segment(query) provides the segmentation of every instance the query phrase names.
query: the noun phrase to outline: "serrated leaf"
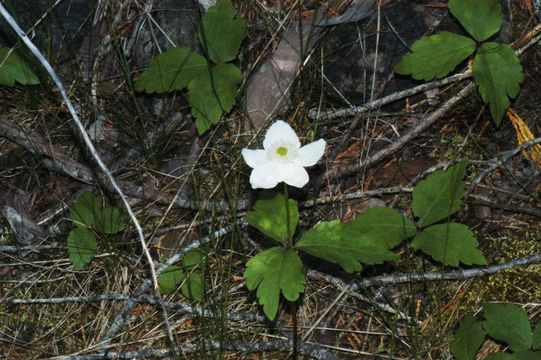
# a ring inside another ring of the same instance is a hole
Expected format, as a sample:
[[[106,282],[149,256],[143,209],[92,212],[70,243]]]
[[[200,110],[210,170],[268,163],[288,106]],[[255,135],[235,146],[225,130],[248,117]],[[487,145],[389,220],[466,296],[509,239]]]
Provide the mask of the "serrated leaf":
[[[252,211],[249,211],[246,216],[246,219],[249,224],[271,238],[281,243],[285,243],[289,240],[287,234],[287,215],[285,203],[285,197],[283,194],[267,193],[261,199],[256,201]],[[299,218],[297,203],[294,199],[288,199],[290,228],[290,238],[295,233]]]
[[[398,211],[394,209],[386,207],[375,207],[367,210],[358,215],[355,219],[349,223],[350,228],[357,232],[358,236],[370,238],[382,244],[385,248],[392,249],[404,240],[416,234],[416,229],[414,225]]]
[[[448,4],[449,11],[455,16],[465,29],[469,33],[479,42],[484,41],[499,31],[502,24],[502,12],[499,0],[450,0]]]
[[[385,261],[394,260],[397,258],[396,254],[388,250],[385,244],[370,236],[363,235],[357,231],[355,226],[350,225],[350,223],[344,224],[337,220],[327,222],[322,222],[304,234],[294,247],[309,254],[339,265],[347,272],[361,271],[362,267],[361,263],[370,264],[380,264]]]
[[[440,78],[446,76],[458,66],[464,60],[476,50],[476,44],[471,38],[444,31],[437,34],[429,36],[424,36],[414,42],[411,48],[411,52],[405,54],[399,63],[396,65],[395,70],[398,74],[407,75],[411,75],[414,79],[427,81],[436,78]]]
[[[77,226],[85,228],[88,227],[93,227],[96,223],[97,216],[101,215],[102,205],[102,200],[98,197],[92,194],[92,192],[84,192],[79,198],[73,205],[69,215],[69,219]]]
[[[258,287],[257,296],[265,314],[270,320],[274,320],[277,312],[280,295],[281,292],[288,301],[294,301],[298,299],[300,293],[304,291],[305,278],[302,269],[303,268],[301,260],[294,250],[286,250],[280,247],[275,247],[262,251],[247,262],[247,268],[244,274],[246,281],[247,289],[252,290]]]
[[[34,85],[40,83],[39,79],[32,69],[13,49],[2,47],[0,47],[0,85],[14,86],[16,82],[17,82],[23,85]]]
[[[509,98],[514,98],[518,95],[520,88],[520,84],[524,78],[521,64],[519,59],[514,50],[508,45],[490,42],[481,44],[473,61],[472,69],[472,73],[482,98],[490,107],[492,117],[498,127],[505,112],[509,106],[510,102]]]
[[[236,10],[229,0],[218,0],[215,6],[211,7],[202,17],[198,34],[201,42],[210,60],[216,63],[222,63],[230,61],[236,58],[241,44],[246,35],[246,22],[243,18],[235,19]]]
[[[97,251],[97,242],[94,234],[85,228],[77,227],[70,231],[67,242],[69,258],[75,269],[80,269],[82,268],[93,259]]]
[[[459,327],[454,334],[454,339],[450,346],[450,350],[453,356],[458,360],[476,360],[476,355],[485,338],[485,333],[480,323],[476,322],[474,317],[471,315],[467,315],[461,322]]]
[[[466,160],[449,167],[446,171],[439,170],[433,173],[424,180],[418,183],[413,190],[413,208],[414,214],[419,218],[417,225],[422,228],[441,220],[447,218],[459,209],[461,204],[465,186],[463,179],[466,172],[467,164]]]
[[[190,82],[188,86],[188,101],[190,105],[192,114],[196,120],[196,127],[199,134],[203,134],[207,130],[214,124],[218,123],[222,115],[231,110],[235,102],[238,86],[242,80],[242,75],[239,69],[233,64],[218,64],[210,68],[210,71],[204,71]]]
[[[167,294],[171,293],[176,290],[181,283],[185,280],[185,275],[183,269],[180,267],[175,265],[171,265],[161,273],[158,279],[158,284],[161,294]]]
[[[105,234],[115,234],[124,230],[127,224],[125,216],[121,212],[118,208],[114,207],[108,207],[100,210],[96,215],[96,230]]]
[[[139,77],[134,84],[137,91],[144,91],[148,93],[161,93],[179,90],[187,86],[193,78],[204,72],[208,72],[208,65],[206,59],[200,55],[185,48],[172,48],[167,51],[155,57],[151,62],[149,66]]]
[[[485,320],[482,325],[489,336],[497,340],[505,342],[512,351],[516,352],[528,350],[532,345],[532,332],[527,312],[519,306],[512,304],[484,304],[483,313]]]
[[[202,302],[204,297],[203,286],[203,278],[200,273],[194,272],[188,273],[186,279],[182,282],[181,289],[182,292],[185,297],[201,302]]]
[[[487,262],[484,256],[478,248],[478,243],[472,231],[465,225],[451,222],[451,223],[440,224],[431,226],[425,229],[414,238],[411,246],[415,249],[419,249],[436,260],[450,266],[458,266],[460,262],[467,265],[477,264],[486,266]]]
[[[532,348],[535,350],[541,349],[541,321],[538,321],[535,328],[533,335],[532,342]]]

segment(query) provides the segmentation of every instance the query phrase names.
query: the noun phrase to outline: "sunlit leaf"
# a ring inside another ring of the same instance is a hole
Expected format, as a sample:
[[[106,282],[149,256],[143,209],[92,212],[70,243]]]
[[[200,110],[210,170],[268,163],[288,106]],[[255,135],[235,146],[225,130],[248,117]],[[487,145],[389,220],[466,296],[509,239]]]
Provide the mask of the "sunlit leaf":
[[[417,225],[422,228],[441,220],[447,218],[459,209],[461,204],[465,186],[463,179],[466,172],[467,164],[466,160],[449,167],[447,170],[436,171],[427,177],[427,178],[416,185],[413,191],[413,208],[414,214],[419,218]]]
[[[412,248],[421,250],[436,260],[450,266],[458,266],[460,262],[467,265],[477,264],[486,266],[487,262],[484,256],[478,248],[478,243],[472,231],[466,225],[455,223],[446,223],[431,226],[425,229],[415,237],[412,243]]]
[[[305,278],[302,269],[303,268],[301,260],[294,250],[286,250],[280,247],[275,247],[263,251],[259,253],[247,262],[247,268],[244,274],[246,281],[247,288],[250,290],[257,288],[257,296],[265,314],[270,320],[274,320],[277,312],[281,292],[287,301],[294,301],[298,299],[300,293],[304,291]]]
[[[492,117],[498,127],[505,112],[509,106],[510,102],[509,98],[514,98],[518,95],[520,88],[520,84],[524,78],[521,64],[519,59],[514,50],[508,45],[489,42],[481,45],[474,59],[472,67],[472,73],[482,98],[490,107]]]
[[[396,65],[395,70],[398,74],[409,75],[418,80],[429,80],[446,76],[452,71],[464,60],[476,50],[476,44],[471,38],[444,31],[437,34],[429,36],[425,36],[414,42],[411,48],[411,52],[405,54],[399,63]]]
[[[271,238],[281,243],[289,241],[288,236],[286,202],[284,194],[266,193],[262,199],[256,201],[252,211],[249,211],[246,216],[246,219],[249,224]],[[297,203],[294,199],[288,199],[290,231],[290,237],[295,233],[299,218]]]
[[[450,0],[448,4],[448,9],[459,21],[466,30],[468,32],[479,42],[486,40],[500,30],[502,23],[502,12],[499,0]]]

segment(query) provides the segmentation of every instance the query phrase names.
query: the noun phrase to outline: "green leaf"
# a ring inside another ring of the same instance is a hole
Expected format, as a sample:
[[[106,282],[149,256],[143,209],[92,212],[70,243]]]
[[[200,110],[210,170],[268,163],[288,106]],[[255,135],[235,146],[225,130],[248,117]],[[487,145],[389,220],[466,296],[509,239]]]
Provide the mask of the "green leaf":
[[[396,254],[388,250],[386,246],[382,241],[358,232],[355,225],[351,225],[351,222],[344,224],[337,220],[327,222],[322,222],[304,234],[294,247],[309,254],[323,259],[333,263],[338,263],[345,271],[349,272],[360,271],[362,268],[361,263],[370,264],[379,264],[389,260],[394,260],[397,258]]]
[[[75,269],[80,269],[82,268],[93,259],[97,251],[97,242],[94,234],[85,228],[77,227],[70,231],[67,242],[69,258]]]
[[[229,0],[218,0],[215,6],[211,7],[202,17],[199,32],[199,38],[210,60],[216,63],[222,63],[230,61],[236,58],[241,44],[246,35],[246,21],[243,19],[235,19],[236,10]]]
[[[427,81],[436,78],[440,78],[446,76],[452,71],[464,60],[476,50],[476,44],[471,38],[444,31],[437,34],[429,36],[424,36],[414,42],[411,48],[412,51],[404,55],[400,62],[396,65],[395,70],[398,74],[407,75],[411,75],[414,79]]]
[[[430,175],[424,180],[418,183],[413,190],[413,209],[414,213],[419,219],[417,225],[422,228],[441,220],[447,218],[460,208],[465,186],[463,179],[466,172],[467,164],[466,160],[449,167],[446,171],[437,171]]]
[[[485,360],[537,360],[541,359],[541,352],[537,351],[521,351],[523,352],[508,353],[500,352],[489,355]]]
[[[514,50],[509,45],[490,42],[482,44],[478,50],[473,62],[472,69],[473,76],[483,100],[490,105],[491,114],[497,126],[500,124],[505,111],[509,106],[510,102],[509,98],[514,98],[518,95],[520,88],[520,84],[524,78],[521,64],[519,59]]]
[[[239,69],[233,64],[218,64],[210,68],[210,71],[204,71],[190,82],[188,86],[188,101],[191,107],[192,114],[196,120],[196,127],[199,134],[203,134],[207,130],[214,124],[218,123],[222,115],[231,110],[235,102],[238,86],[242,80],[242,75]]]
[[[535,328],[533,335],[532,343],[532,347],[534,350],[541,349],[541,321],[538,321]]]
[[[352,230],[356,231],[359,237],[363,237],[370,238],[382,243],[386,248],[391,249],[398,245],[404,240],[415,235],[416,231],[415,226],[398,211],[394,209],[386,207],[377,207],[366,210],[356,217],[353,221],[349,223]]]
[[[486,319],[483,323],[483,327],[489,336],[497,340],[505,342],[511,350],[515,352],[528,350],[532,345],[532,332],[527,312],[519,306],[512,304],[485,304],[483,310],[484,318]]]
[[[127,224],[126,219],[121,213],[119,209],[115,207],[109,207],[103,209],[96,214],[96,230],[97,230],[105,234],[115,234],[124,230]]]
[[[181,289],[182,292],[185,297],[201,302],[202,302],[204,297],[203,286],[203,279],[200,273],[194,272],[188,273],[186,279],[182,282]]]
[[[470,33],[478,42],[482,42],[499,31],[502,24],[502,12],[499,0],[450,0],[448,4],[449,11],[455,16],[469,34]]]
[[[472,231],[465,225],[451,222],[449,223],[434,225],[425,229],[415,237],[412,243],[412,248],[421,250],[436,260],[450,266],[458,266],[459,262],[468,265],[476,264],[483,265],[487,264],[485,257],[478,248],[478,243]]]
[[[144,91],[148,93],[161,93],[179,90],[187,86],[193,78],[204,72],[207,72],[208,67],[206,59],[200,55],[184,48],[172,48],[164,53],[160,54],[153,59],[148,67],[135,82],[135,89],[138,91]]]
[[[458,360],[476,360],[476,355],[485,338],[485,333],[480,323],[476,322],[474,317],[471,315],[467,315],[461,322],[459,327],[455,333],[453,342],[451,343],[450,350],[453,356]]]
[[[280,291],[288,301],[294,301],[298,299],[300,293],[304,291],[304,286],[305,280],[303,272],[303,266],[300,258],[294,250],[286,250],[280,247],[275,247],[262,251],[247,262],[247,268],[244,274],[246,281],[247,289],[252,290],[258,287],[257,296],[265,314],[270,320],[274,320],[278,307]]]
[[[203,263],[204,255],[200,250],[195,249],[188,252],[184,255],[182,259],[182,263],[183,267],[187,270],[192,270],[197,267],[201,265]]]
[[[514,358],[513,354],[506,353],[502,352],[498,352],[496,353],[491,354],[485,358],[487,359],[485,360],[518,360]]]
[[[287,234],[287,215],[285,203],[285,196],[282,194],[266,193],[261,200],[256,201],[252,211],[249,211],[246,216],[246,219],[249,224],[271,238],[281,243],[285,243],[289,240]],[[290,238],[295,232],[299,218],[297,203],[294,199],[288,199],[290,226]]]
[[[40,83],[39,79],[32,69],[13,49],[2,47],[0,47],[0,85],[14,86],[16,81],[17,82],[23,85],[34,85]]]
[[[175,265],[171,265],[160,274],[158,281],[158,285],[161,293],[163,294],[167,294],[171,293],[176,290],[179,285],[185,280],[185,276],[184,272],[181,267]]]
[[[71,210],[69,215],[69,219],[77,226],[85,228],[89,227],[93,227],[96,223],[97,217],[101,214],[102,206],[102,200],[90,192],[84,192],[74,204]]]

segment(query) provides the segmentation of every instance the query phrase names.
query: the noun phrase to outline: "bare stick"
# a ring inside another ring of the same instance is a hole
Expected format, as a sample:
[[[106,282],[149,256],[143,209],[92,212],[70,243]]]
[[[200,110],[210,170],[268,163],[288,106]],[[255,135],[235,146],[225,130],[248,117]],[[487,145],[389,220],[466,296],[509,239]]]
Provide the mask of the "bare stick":
[[[22,299],[18,298],[6,300],[14,304],[29,304],[33,305],[40,304],[51,304],[80,303],[111,301],[128,301],[138,303],[146,303],[154,305],[159,305],[158,298],[148,295],[142,295],[138,297],[122,294],[116,294],[112,294],[89,296],[73,296],[53,298]],[[179,301],[164,301],[163,305],[168,308],[186,314],[198,317],[213,318],[221,316],[211,309],[199,309],[187,303]],[[267,323],[268,321],[264,315],[254,313],[242,312],[228,312],[223,314],[228,320],[235,321],[245,321],[261,323]]]
[[[463,99],[474,89],[474,84],[470,83],[459,92],[448,100],[437,110],[435,111],[426,118],[422,119],[414,128],[387,147],[377,152],[364,161],[346,166],[332,169],[329,170],[325,173],[323,178],[328,177],[341,177],[371,166],[381,161],[399,150],[410,141],[422,133],[422,132],[430,127],[437,121],[445,115],[450,108]]]
[[[429,272],[414,274],[401,273],[377,276],[366,278],[354,283],[351,288],[352,292],[362,287],[364,288],[369,287],[387,285],[394,285],[404,283],[445,280],[459,280],[488,275],[504,270],[519,266],[523,266],[540,263],[541,261],[541,253],[536,254],[512,260],[508,262],[489,266],[481,268],[464,269],[447,272]]]
[[[161,295],[159,291],[155,267],[146,243],[143,231],[126,197],[116,182],[112,174],[102,160],[91,140],[78,116],[76,111],[60,79],[50,64],[40,51],[28,37],[8,11],[0,3],[0,13],[43,66],[58,88],[61,94],[65,104],[77,126],[87,148],[94,159],[113,187],[120,197],[137,231],[143,251],[148,262],[155,291],[159,299],[161,299]],[[173,343],[172,335],[170,330],[170,326],[165,308],[163,308],[166,327],[169,339]]]
[[[331,120],[343,117],[358,115],[371,110],[376,110],[383,106],[424,91],[430,90],[439,87],[464,80],[471,77],[471,71],[469,70],[450,76],[443,79],[434,81],[411,88],[393,93],[389,95],[369,102],[363,105],[333,111],[319,112],[315,110],[310,110],[309,117],[313,119],[324,119]]]
[[[240,353],[278,351],[290,351],[293,345],[292,341],[284,340],[275,340],[277,341],[254,343],[250,342],[246,343],[226,341],[221,342],[217,341],[206,341],[203,347],[197,344],[187,344],[174,349],[177,353],[184,354],[192,354],[198,352],[203,348],[209,350],[216,350],[240,352]],[[144,348],[144,349],[128,351],[102,351],[90,354],[82,355],[62,356],[53,359],[85,360],[118,359],[168,358],[174,355],[172,349],[156,349]],[[299,352],[304,355],[320,360],[340,360],[337,356],[331,353],[322,346],[312,343],[307,342],[299,344]]]

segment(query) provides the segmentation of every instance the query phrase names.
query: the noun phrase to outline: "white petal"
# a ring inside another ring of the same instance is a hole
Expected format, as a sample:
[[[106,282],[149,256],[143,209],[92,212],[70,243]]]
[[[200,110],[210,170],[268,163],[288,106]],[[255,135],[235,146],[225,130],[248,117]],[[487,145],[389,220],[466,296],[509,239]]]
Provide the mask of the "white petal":
[[[299,139],[294,131],[289,124],[281,120],[278,120],[268,129],[263,142],[263,146],[265,150],[271,149],[272,145],[277,143],[282,144],[290,144],[294,149],[298,149],[300,147],[300,143]]]
[[[315,165],[324,154],[326,144],[325,140],[321,139],[311,143],[304,146],[298,150],[297,155],[295,161],[298,164],[302,166],[311,166]]]
[[[248,166],[252,167],[250,168],[254,168],[257,166],[269,161],[267,157],[267,152],[264,150],[252,150],[244,148],[243,150],[242,148],[242,155],[244,159]]]
[[[261,164],[260,164],[253,169],[250,176],[250,183],[253,189],[261,188],[265,189],[269,189],[274,187],[281,181],[278,176],[278,172],[276,170],[276,165],[267,161]]]
[[[281,180],[287,184],[299,188],[301,188],[309,182],[309,176],[306,170],[302,166],[293,164],[288,164],[280,169]]]

